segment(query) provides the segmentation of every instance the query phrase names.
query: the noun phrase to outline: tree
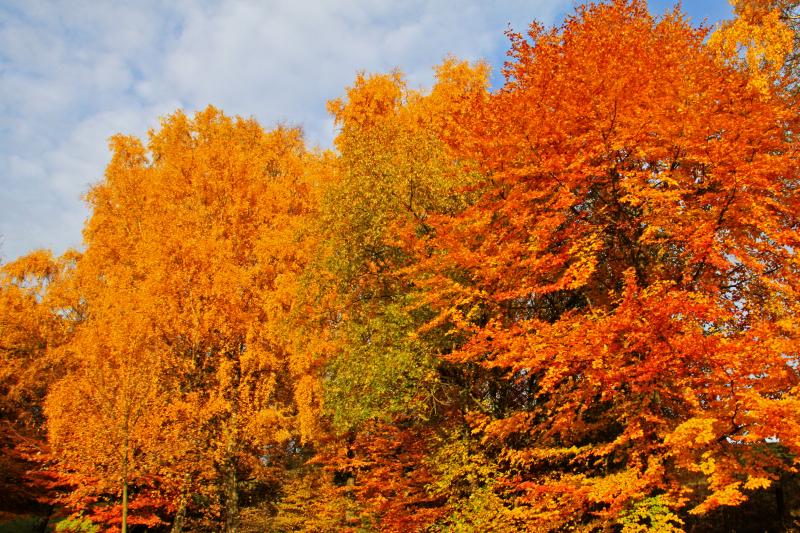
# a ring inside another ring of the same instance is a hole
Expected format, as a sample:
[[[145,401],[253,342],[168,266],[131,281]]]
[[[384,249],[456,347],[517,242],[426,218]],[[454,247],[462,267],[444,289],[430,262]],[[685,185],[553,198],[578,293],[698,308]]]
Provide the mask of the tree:
[[[781,75],[787,76],[790,84],[795,85],[800,65],[800,14],[798,10],[800,3],[795,0],[730,0],[734,8],[735,19],[724,22],[712,35],[709,41],[710,48],[718,50],[725,60],[749,72],[752,86],[763,91],[776,82]]]
[[[60,376],[63,366],[55,356],[56,349],[65,342],[82,318],[82,306],[70,285],[78,254],[71,251],[56,260],[48,251],[39,250],[4,265],[0,271],[0,358],[0,395],[2,399],[0,406],[2,418],[35,431],[41,430],[44,420],[41,408],[47,386]]]
[[[415,259],[404,247],[403,240],[428,231],[426,220],[431,213],[458,210],[466,200],[461,190],[475,175],[449,157],[439,133],[467,101],[486,95],[488,72],[484,64],[471,65],[450,59],[437,69],[437,84],[429,94],[407,89],[401,74],[358,76],[345,98],[331,101],[329,107],[341,129],[335,140],[341,156],[333,163],[334,175],[326,181],[322,196],[319,252],[306,288],[316,308],[313,336],[326,341],[317,352],[307,350],[306,354],[317,357],[317,366],[307,365],[322,381],[327,407],[337,429],[347,431],[372,418],[387,419],[406,412],[420,392],[435,385],[430,382],[433,361],[429,340],[416,337],[416,330],[425,320],[425,310],[414,310],[413,287],[400,275]],[[361,392],[353,398],[354,386]],[[361,384],[370,383],[365,391]]]
[[[641,1],[585,6],[559,30],[546,31],[534,24],[526,37],[513,33],[505,87],[476,105],[462,122],[468,134],[450,141],[462,158],[477,162],[486,177],[478,202],[459,213],[428,218],[432,230],[413,279],[430,294],[459,344],[446,360],[496,370],[505,379],[483,393],[484,405],[476,407],[469,420],[484,450],[502,466],[502,494],[531,527],[602,526],[620,522],[646,508],[665,513],[687,507],[696,515],[746,500],[748,492],[769,486],[784,471],[792,471],[798,451],[797,298],[797,179],[793,140],[797,114],[772,92],[751,87],[746,73],[719,64],[703,42],[704,31],[692,29],[677,12],[654,21]],[[698,477],[704,489],[692,488]]]
[[[93,212],[85,230],[86,252],[79,268],[87,280],[86,299],[93,313],[81,338],[70,347],[82,359],[84,376],[70,375],[51,399],[51,432],[67,461],[87,445],[87,440],[59,439],[67,414],[81,405],[69,385],[84,379],[98,389],[97,408],[87,410],[85,427],[98,439],[102,428],[117,428],[102,451],[116,467],[100,474],[108,483],[122,475],[123,500],[131,458],[119,449],[131,451],[135,439],[141,449],[152,449],[156,473],[171,499],[176,516],[173,530],[180,530],[191,512],[209,528],[221,517],[226,531],[237,531],[239,516],[239,476],[258,472],[266,445],[285,440],[292,413],[284,344],[284,318],[292,308],[293,280],[304,266],[303,243],[299,235],[309,208],[311,186],[304,175],[305,153],[299,131],[281,128],[266,133],[254,120],[232,119],[210,107],[191,119],[179,112],[163,120],[161,130],[152,132],[146,149],[138,139],[121,136],[112,138],[113,157],[103,182],[93,187],[88,196]],[[140,423],[138,438],[130,433],[134,419]],[[173,450],[158,449],[155,442],[166,441]],[[187,493],[198,494],[192,503],[184,497]],[[75,465],[83,476],[91,472]],[[93,336],[102,341],[90,346]]]
[[[83,317],[82,305],[74,290],[74,271],[78,254],[71,251],[56,259],[48,251],[38,250],[0,267],[0,433],[0,461],[4,475],[0,484],[0,509],[16,512],[26,509],[36,510],[54,496],[52,479],[43,473],[49,457],[45,440],[43,404],[48,387],[60,378],[66,370],[66,363],[60,348],[71,336]]]
[[[383,75],[359,75],[344,97],[328,104],[340,129],[335,142],[340,154],[320,170],[322,184],[317,255],[307,270],[300,299],[303,317],[295,323],[305,342],[293,355],[293,367],[298,375],[297,401],[304,443],[318,445],[318,460],[335,470],[336,480],[350,479],[355,485],[342,487],[363,507],[356,515],[378,527],[397,530],[435,520],[442,502],[425,495],[428,470],[424,463],[431,427],[448,420],[435,355],[439,332],[419,336],[417,329],[432,316],[429,309],[415,299],[413,286],[401,274],[416,260],[403,243],[429,231],[426,221],[431,213],[458,211],[469,199],[462,190],[477,174],[451,157],[440,134],[458,129],[454,121],[472,101],[486,96],[488,71],[484,64],[470,65],[450,58],[437,69],[437,83],[430,92],[410,90],[399,72]],[[382,474],[414,471],[381,491]],[[395,453],[391,448],[392,436],[401,436],[409,450]],[[340,450],[349,450],[351,457],[341,458]],[[391,505],[377,503],[391,495]]]
[[[167,439],[163,427],[171,421],[164,415],[169,414],[170,389],[163,377],[166,370],[157,350],[160,346],[144,333],[153,329],[147,325],[148,317],[135,303],[136,295],[131,291],[124,292],[118,289],[113,292],[113,300],[104,302],[93,298],[90,317],[68,345],[74,356],[74,365],[64,378],[52,386],[48,392],[45,412],[48,422],[48,437],[55,456],[59,459],[62,479],[73,488],[62,500],[69,508],[88,510],[88,519],[109,525],[120,525],[124,533],[130,523],[151,527],[165,523],[170,511],[170,485],[160,478],[162,468],[179,441]],[[129,496],[131,487],[135,487],[134,514],[129,521]],[[115,504],[121,491],[121,504]]]

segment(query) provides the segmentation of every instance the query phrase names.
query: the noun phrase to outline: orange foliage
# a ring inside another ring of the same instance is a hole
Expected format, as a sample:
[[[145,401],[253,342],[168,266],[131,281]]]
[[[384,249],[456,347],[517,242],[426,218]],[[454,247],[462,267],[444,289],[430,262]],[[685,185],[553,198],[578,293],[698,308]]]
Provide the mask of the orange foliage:
[[[435,478],[425,460],[430,454],[431,431],[415,431],[392,424],[372,421],[362,425],[357,433],[353,432],[340,440],[329,442],[314,460],[331,473],[339,493],[355,499],[358,508],[345,517],[344,524],[354,531],[361,527],[393,532],[420,531],[431,525],[444,515],[446,509],[444,500],[430,493],[429,486]],[[400,421],[400,426],[409,424]]]
[[[69,347],[78,367],[50,392],[49,405],[50,436],[67,469],[93,479],[72,494],[76,498],[82,491],[114,493],[132,482],[136,501],[145,498],[152,477],[167,511],[185,513],[183,494],[198,492],[214,503],[204,507],[210,521],[222,516],[228,529],[238,522],[237,476],[246,473],[247,456],[259,457],[268,443],[288,438],[285,428],[290,418],[284,358],[285,326],[283,318],[291,311],[294,278],[303,266],[305,252],[298,225],[307,212],[310,187],[304,180],[304,149],[298,131],[281,129],[266,133],[252,120],[230,119],[211,107],[190,119],[180,112],[164,120],[160,131],[151,133],[147,150],[137,139],[120,136],[112,138],[113,157],[104,180],[87,195],[94,212],[85,229],[87,250],[79,266],[91,315]]]
[[[741,72],[719,65],[703,43],[704,32],[692,29],[677,13],[653,21],[643,2],[615,2],[582,8],[561,30],[545,31],[534,25],[527,37],[513,33],[506,85],[462,121],[471,134],[451,142],[458,153],[477,161],[488,180],[477,203],[459,214],[432,219],[435,235],[419,247],[425,262],[414,278],[453,329],[468,338],[447,360],[502,370],[512,398],[474,428],[486,445],[496,448],[534,523],[569,525],[613,522],[644,497],[665,493],[674,508],[692,500],[696,514],[743,501],[747,490],[767,485],[782,470],[793,471],[795,462],[783,460],[782,449],[794,456],[798,451],[798,339],[797,176],[791,139],[797,114],[778,98],[750,88]],[[682,471],[702,472],[712,493],[703,498],[681,482]]]
[[[44,432],[43,400],[50,386],[66,372],[66,362],[59,348],[72,337],[75,326],[82,320],[83,307],[73,288],[74,268],[78,255],[71,251],[56,260],[48,251],[39,250],[0,267],[0,470],[3,474],[0,478],[0,509],[17,512],[36,510],[53,498],[58,485],[46,467],[50,458]]]
[[[430,91],[409,89],[402,74],[359,75],[346,94],[328,105],[339,129],[333,152],[307,153],[298,129],[263,130],[254,120],[228,117],[211,107],[190,117],[181,112],[166,117],[146,141],[115,135],[105,178],[86,195],[93,213],[85,226],[85,252],[56,259],[42,251],[0,268],[0,464],[21,480],[37,469],[44,419],[59,473],[8,497],[34,499],[61,482],[70,487],[59,501],[104,526],[238,531],[242,503],[261,528],[411,531],[430,529],[677,531],[775,486],[780,495],[800,456],[800,237],[794,96],[792,2],[737,0],[738,20],[725,25],[708,41],[677,12],[653,19],[642,0],[618,0],[582,7],[557,30],[533,24],[526,35],[513,32],[503,88],[489,92],[487,66],[445,59]]]

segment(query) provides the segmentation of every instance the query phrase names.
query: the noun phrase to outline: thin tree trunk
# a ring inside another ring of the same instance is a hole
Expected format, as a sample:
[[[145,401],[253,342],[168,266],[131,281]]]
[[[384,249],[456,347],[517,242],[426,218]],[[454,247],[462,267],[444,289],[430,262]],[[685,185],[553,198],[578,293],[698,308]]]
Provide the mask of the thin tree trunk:
[[[786,510],[784,489],[783,488],[783,476],[781,475],[778,479],[775,486],[775,490],[777,513],[782,529],[786,529],[785,522]]]
[[[128,503],[128,491],[127,482],[123,480],[123,494],[122,525],[122,533],[127,533],[127,525]]]
[[[225,533],[237,533],[239,528],[239,505],[235,458],[229,455],[225,462],[224,470],[223,488],[225,503]]]
[[[191,478],[189,474],[185,475],[177,510],[170,533],[182,533],[184,528],[188,499],[189,490],[191,483]]]
[[[129,453],[128,449],[129,445],[128,436],[128,422],[126,416],[125,427],[125,433],[123,462],[122,483],[122,533],[127,533],[128,501],[128,457]]]
[[[231,416],[228,421],[229,427],[225,447],[225,456],[222,468],[222,494],[224,502],[225,518],[224,529],[225,533],[237,533],[239,528],[239,505],[236,461],[237,439],[237,433],[236,429],[237,419],[237,404],[234,400]]]
[[[186,508],[186,503],[182,498],[175,516],[170,532],[173,533],[182,533],[184,525],[185,520]]]
[[[241,355],[244,350],[244,345],[240,345],[238,352],[233,360],[231,387],[227,392],[231,410],[228,425],[225,448],[225,455],[222,476],[224,505],[225,509],[225,533],[238,533],[240,511],[239,507],[236,459],[238,447],[238,394],[241,377],[240,360]]]
[[[48,512],[47,516],[42,518],[40,527],[39,528],[38,533],[46,533],[49,531],[48,526],[50,524],[50,520],[53,515],[54,507],[48,504]]]

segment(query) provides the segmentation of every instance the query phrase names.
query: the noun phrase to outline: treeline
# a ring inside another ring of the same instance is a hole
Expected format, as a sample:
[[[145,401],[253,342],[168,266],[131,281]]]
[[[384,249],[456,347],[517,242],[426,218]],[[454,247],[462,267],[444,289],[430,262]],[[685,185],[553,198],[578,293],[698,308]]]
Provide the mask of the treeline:
[[[712,35],[691,26],[678,11],[653,19],[643,1],[616,1],[579,8],[560,28],[513,33],[503,88],[488,90],[488,67],[448,58],[438,69],[430,91],[411,89],[400,74],[362,75],[329,107],[338,127],[334,151],[308,151],[297,128],[265,130],[253,120],[229,117],[211,107],[191,117],[176,111],[143,141],[120,134],[111,139],[112,158],[102,181],[90,189],[83,250],[55,257],[42,250],[3,265],[0,274],[0,508],[7,512],[61,515],[60,531],[140,530],[167,531],[671,531],[790,526],[799,503],[795,476],[800,450],[800,249],[794,2],[738,1],[736,18]]]

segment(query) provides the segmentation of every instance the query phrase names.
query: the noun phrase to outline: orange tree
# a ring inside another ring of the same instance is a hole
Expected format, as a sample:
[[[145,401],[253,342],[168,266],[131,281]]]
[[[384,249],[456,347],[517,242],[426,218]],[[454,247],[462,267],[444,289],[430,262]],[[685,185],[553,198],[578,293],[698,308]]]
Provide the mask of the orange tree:
[[[106,302],[92,297],[89,317],[66,346],[71,363],[64,377],[49,388],[45,407],[49,440],[54,455],[59,461],[59,478],[71,488],[60,500],[68,508],[86,510],[88,519],[111,526],[121,526],[125,532],[129,523],[152,527],[163,523],[170,509],[169,484],[157,478],[160,468],[179,441],[165,438],[163,426],[171,421],[164,416],[169,407],[170,383],[162,377],[166,369],[159,357],[158,344],[146,335],[148,319],[141,306],[136,306],[136,292],[118,287]],[[129,487],[134,490],[129,521]]]
[[[87,196],[93,211],[85,230],[86,252],[79,266],[89,313],[83,331],[69,347],[80,364],[49,397],[51,436],[65,467],[87,497],[123,500],[132,488],[131,510],[138,500],[160,498],[154,517],[132,516],[138,521],[172,519],[175,532],[184,527],[237,530],[242,475],[255,482],[263,475],[267,447],[289,437],[285,429],[292,415],[284,348],[284,317],[292,308],[293,278],[303,265],[304,242],[298,236],[310,207],[310,186],[304,173],[305,152],[299,131],[280,128],[266,133],[254,120],[232,119],[211,107],[191,118],[179,112],[163,120],[160,130],[151,132],[147,148],[136,138],[117,136],[112,140],[113,157],[103,180]],[[89,447],[93,454],[81,455]]]
[[[484,176],[478,201],[458,214],[428,217],[431,234],[417,246],[422,262],[413,277],[449,328],[454,345],[446,360],[497,371],[504,380],[478,392],[470,421],[483,453],[499,466],[501,475],[492,482],[492,498],[515,508],[513,519],[528,527],[588,527],[615,524],[660,524],[665,529],[679,527],[678,508],[700,516],[720,506],[738,505],[753,491],[770,486],[785,471],[793,471],[800,444],[798,357],[798,181],[794,135],[797,115],[774,86],[753,87],[746,72],[722,65],[704,43],[705,31],[693,29],[677,12],[654,20],[642,1],[619,1],[580,8],[560,29],[546,31],[533,24],[527,36],[513,33],[505,85],[461,117],[462,133],[449,139],[456,153],[479,164]]]
[[[83,318],[83,308],[73,289],[72,278],[79,255],[71,251],[56,260],[48,251],[38,250],[0,267],[0,399],[0,417],[37,432],[43,429],[42,403],[49,384],[59,377],[64,368],[63,362],[56,357],[57,349],[66,341]]]
[[[48,457],[45,436],[43,402],[49,386],[59,379],[66,370],[66,361],[60,349],[71,337],[76,327],[83,319],[83,307],[74,290],[73,277],[78,254],[70,252],[59,258],[53,258],[48,251],[38,250],[0,267],[0,471],[4,472],[0,485],[0,510],[15,512],[35,508],[38,501],[46,500],[53,495],[48,479],[39,475]]]

